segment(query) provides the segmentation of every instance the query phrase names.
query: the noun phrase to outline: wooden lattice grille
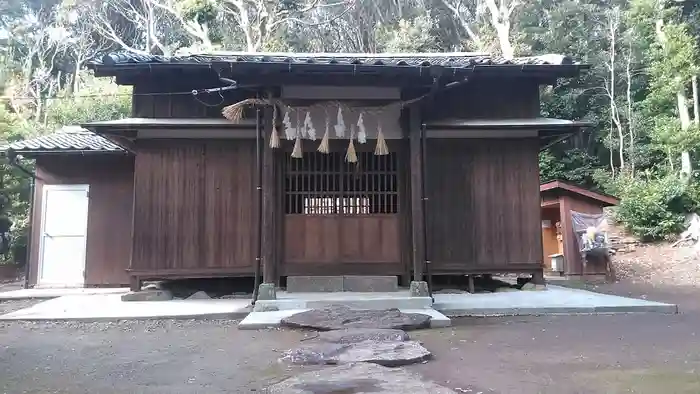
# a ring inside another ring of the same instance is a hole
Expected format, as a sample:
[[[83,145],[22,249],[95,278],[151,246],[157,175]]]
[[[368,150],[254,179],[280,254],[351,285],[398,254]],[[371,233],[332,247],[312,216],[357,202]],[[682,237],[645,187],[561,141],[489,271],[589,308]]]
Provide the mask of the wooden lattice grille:
[[[357,152],[358,161],[354,163],[345,162],[345,152],[332,152],[328,154],[315,152],[305,153],[303,159],[285,158],[285,214],[326,215],[356,215],[379,214],[395,214],[399,212],[398,166],[397,157],[394,153],[378,156],[370,152]]]

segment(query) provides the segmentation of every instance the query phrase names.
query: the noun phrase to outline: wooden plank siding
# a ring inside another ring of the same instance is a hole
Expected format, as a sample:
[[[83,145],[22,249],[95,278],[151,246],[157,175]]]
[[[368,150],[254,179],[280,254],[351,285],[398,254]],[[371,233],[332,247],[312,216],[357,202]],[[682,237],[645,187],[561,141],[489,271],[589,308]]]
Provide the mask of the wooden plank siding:
[[[34,200],[35,213],[32,220],[30,268],[29,285],[36,285],[39,265],[43,185],[86,184],[90,185],[89,198],[86,251],[86,263],[85,282],[86,286],[118,286],[128,284],[129,280],[127,273],[131,251],[131,238],[134,158],[126,156],[46,156],[38,157],[36,161],[36,184]]]
[[[402,215],[409,209],[404,199],[405,187],[404,182],[405,176],[407,141],[399,140],[387,140],[388,149],[397,156],[396,180],[380,184],[378,174],[374,177],[367,195],[371,195],[388,187],[390,182],[397,190],[397,204],[395,213],[310,214],[285,214],[282,219],[283,233],[282,247],[283,257],[280,261],[280,275],[402,275],[406,273],[406,260],[407,240]],[[361,177],[368,164],[362,161],[361,153],[374,152],[375,140],[364,144],[354,144],[361,162],[353,164],[343,162],[347,169]],[[331,140],[329,144],[330,152],[340,152],[343,157],[349,143],[339,140]],[[302,146],[306,160],[314,161],[309,157],[317,148],[319,142],[304,141]],[[293,146],[292,142],[283,140],[279,160],[283,161],[288,160]],[[287,188],[294,186],[281,184],[279,196],[284,209]],[[330,177],[324,182],[338,186]],[[386,204],[388,200],[376,200],[379,205]]]
[[[497,79],[477,79],[459,87],[450,89],[438,94],[429,108],[424,111],[425,117],[423,121],[446,119],[457,119],[532,118],[540,116],[539,87],[535,81],[503,78]]]
[[[538,151],[538,141],[534,139],[428,139],[428,172],[426,193],[428,197],[427,220],[428,241],[432,266],[435,273],[465,273],[526,271],[539,269],[543,263],[540,214]]]
[[[144,277],[171,277],[175,276],[200,277],[223,275],[252,275],[255,256],[253,249],[256,221],[253,195],[254,153],[254,141],[248,140],[146,140],[137,142],[135,189],[134,251],[130,269],[132,274]]]

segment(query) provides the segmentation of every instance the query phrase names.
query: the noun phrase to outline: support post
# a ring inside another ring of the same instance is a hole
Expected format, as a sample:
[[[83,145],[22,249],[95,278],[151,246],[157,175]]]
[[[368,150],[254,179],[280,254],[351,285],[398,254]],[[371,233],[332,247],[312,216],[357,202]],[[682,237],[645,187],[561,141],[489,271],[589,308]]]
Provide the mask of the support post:
[[[420,296],[424,297],[429,295],[427,283],[423,279],[423,274],[425,259],[425,233],[423,191],[423,163],[421,129],[421,112],[418,106],[409,108],[409,148],[411,200],[411,234],[412,244],[411,257],[413,273],[413,280],[410,286],[410,294],[413,296]]]
[[[275,286],[275,274],[276,270],[275,251],[275,214],[276,216],[274,195],[276,195],[275,158],[275,151],[270,145],[270,138],[274,125],[272,117],[272,108],[268,106],[265,110],[263,125],[264,125],[264,141],[262,171],[262,198],[261,241],[261,252],[263,267],[263,283],[259,285],[258,294],[258,299],[276,299]]]

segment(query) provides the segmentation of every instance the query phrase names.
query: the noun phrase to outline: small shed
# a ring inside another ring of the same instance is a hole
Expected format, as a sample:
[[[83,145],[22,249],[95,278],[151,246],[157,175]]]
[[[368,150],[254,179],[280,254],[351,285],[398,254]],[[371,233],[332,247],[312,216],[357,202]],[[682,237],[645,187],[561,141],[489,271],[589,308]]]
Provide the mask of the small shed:
[[[548,182],[540,185],[543,253],[543,259],[545,263],[545,270],[553,274],[567,276],[594,275],[606,275],[607,266],[603,263],[584,264],[579,248],[577,237],[573,227],[572,212],[587,214],[603,214],[603,208],[616,205],[620,202],[617,198],[557,180]],[[563,265],[559,267],[553,265],[553,255],[559,255],[563,257]]]

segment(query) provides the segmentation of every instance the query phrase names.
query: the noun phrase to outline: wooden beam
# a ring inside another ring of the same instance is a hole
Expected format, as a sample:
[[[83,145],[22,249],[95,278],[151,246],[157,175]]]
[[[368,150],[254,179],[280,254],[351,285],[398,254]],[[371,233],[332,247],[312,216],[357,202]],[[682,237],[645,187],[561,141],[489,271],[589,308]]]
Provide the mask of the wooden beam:
[[[410,202],[411,208],[411,230],[412,248],[411,259],[413,266],[413,281],[423,281],[423,270],[425,261],[425,239],[424,235],[425,227],[423,211],[422,174],[423,167],[421,151],[421,111],[418,106],[414,106],[409,109],[409,157],[411,198]]]
[[[121,136],[110,134],[103,134],[102,137],[120,146],[127,151],[132,154],[136,154],[137,148],[134,142],[129,138],[125,136]]]
[[[262,200],[262,241],[263,283],[273,283],[277,282],[275,276],[276,268],[276,258],[278,254],[276,250],[276,211],[275,196],[277,196],[277,185],[275,173],[275,149],[270,147],[270,138],[273,125],[271,108],[265,108],[263,118],[263,141],[264,145],[263,149]]]

